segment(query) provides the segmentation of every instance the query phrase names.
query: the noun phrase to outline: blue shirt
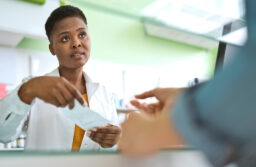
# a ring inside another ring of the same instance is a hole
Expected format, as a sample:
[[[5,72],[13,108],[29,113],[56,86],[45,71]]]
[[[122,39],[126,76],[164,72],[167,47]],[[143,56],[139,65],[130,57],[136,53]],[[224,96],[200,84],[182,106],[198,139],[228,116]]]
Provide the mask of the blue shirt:
[[[170,120],[171,118],[187,143],[203,151],[210,161],[216,166],[221,166],[230,162],[234,162],[243,167],[256,166],[256,132],[255,128],[256,124],[256,43],[256,1],[252,0],[247,0],[246,3],[247,11],[248,33],[248,39],[247,44],[240,49],[234,59],[208,83],[186,90],[179,99],[170,115]]]

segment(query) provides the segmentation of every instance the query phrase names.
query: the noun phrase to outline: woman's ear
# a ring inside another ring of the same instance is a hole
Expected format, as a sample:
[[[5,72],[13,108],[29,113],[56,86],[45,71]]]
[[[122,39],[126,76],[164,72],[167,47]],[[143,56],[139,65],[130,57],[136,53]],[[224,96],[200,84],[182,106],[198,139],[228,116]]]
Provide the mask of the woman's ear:
[[[52,43],[49,44],[49,49],[52,55],[55,55],[55,52],[53,48]]]

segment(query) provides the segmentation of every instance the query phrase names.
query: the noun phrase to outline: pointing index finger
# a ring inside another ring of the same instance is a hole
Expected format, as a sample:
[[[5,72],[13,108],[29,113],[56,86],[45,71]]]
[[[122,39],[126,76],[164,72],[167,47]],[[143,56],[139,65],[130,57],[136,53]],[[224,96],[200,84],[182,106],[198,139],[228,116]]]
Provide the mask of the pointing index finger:
[[[70,92],[73,96],[76,100],[77,99],[80,104],[84,106],[85,105],[86,105],[85,99],[84,99],[82,95],[78,89],[68,82],[65,82],[65,85]]]
[[[143,99],[155,96],[155,94],[154,90],[149,90],[151,91],[147,91],[141,94],[135,95],[135,97],[139,99]]]

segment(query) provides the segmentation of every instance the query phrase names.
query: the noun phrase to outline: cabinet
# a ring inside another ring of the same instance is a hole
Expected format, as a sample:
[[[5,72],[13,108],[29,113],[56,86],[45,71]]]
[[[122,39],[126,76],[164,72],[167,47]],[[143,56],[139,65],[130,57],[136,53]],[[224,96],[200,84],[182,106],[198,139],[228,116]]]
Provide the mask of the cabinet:
[[[48,17],[52,11],[59,6],[59,0],[47,0],[45,4],[41,5],[26,2],[18,0],[0,0],[0,12],[1,10],[0,19],[0,34],[1,38],[0,41],[0,45],[10,47],[14,47],[25,37],[41,39],[46,39],[44,27],[45,22]]]

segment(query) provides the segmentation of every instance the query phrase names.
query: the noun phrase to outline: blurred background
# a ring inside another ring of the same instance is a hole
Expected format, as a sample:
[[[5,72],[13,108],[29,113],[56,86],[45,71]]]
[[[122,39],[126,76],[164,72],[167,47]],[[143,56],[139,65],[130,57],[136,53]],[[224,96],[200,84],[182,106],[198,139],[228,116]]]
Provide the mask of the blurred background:
[[[122,113],[131,108],[129,101],[135,94],[158,87],[185,87],[210,79],[214,75],[218,53],[220,52],[220,44],[228,44],[236,47],[242,45],[246,39],[246,29],[244,21],[244,8],[242,0],[136,0],[32,0],[0,0],[0,98],[4,98],[9,92],[22,82],[23,78],[30,76],[38,76],[50,72],[58,66],[56,58],[50,54],[48,47],[49,43],[45,34],[44,24],[51,11],[61,5],[70,4],[78,7],[83,10],[87,18],[89,30],[92,42],[91,57],[84,70],[112,91],[115,99],[117,109]],[[0,145],[0,148],[23,148],[25,138],[23,134],[18,140],[8,145]],[[239,26],[227,32],[223,31],[225,26],[239,22]]]

